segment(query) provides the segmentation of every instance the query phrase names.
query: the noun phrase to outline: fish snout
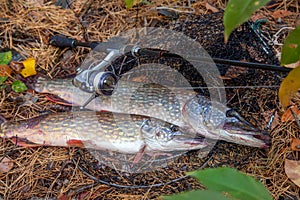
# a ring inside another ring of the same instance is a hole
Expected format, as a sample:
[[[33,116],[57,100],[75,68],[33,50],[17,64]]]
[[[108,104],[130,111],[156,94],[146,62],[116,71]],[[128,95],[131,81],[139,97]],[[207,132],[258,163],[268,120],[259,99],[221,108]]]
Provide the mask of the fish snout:
[[[150,124],[149,121],[145,121],[141,127],[141,131],[148,147],[154,151],[168,152],[175,151],[188,151],[190,150],[201,149],[207,146],[208,144],[204,138],[190,133],[183,130],[178,126],[175,130],[173,125],[169,127],[167,126],[151,126],[151,122]]]
[[[229,136],[234,134],[236,138],[242,138],[241,142],[236,142],[242,144],[249,146],[253,146],[256,147],[265,148],[269,147],[271,144],[271,138],[268,133],[267,131],[261,130],[257,128],[250,123],[241,116],[235,111],[232,109],[228,109],[226,112],[226,119],[223,128]]]
[[[261,147],[263,148],[267,148],[271,146],[271,138],[267,131],[261,131],[261,132],[255,135],[252,136],[255,137],[255,138],[260,140],[264,142],[265,144],[265,145]]]

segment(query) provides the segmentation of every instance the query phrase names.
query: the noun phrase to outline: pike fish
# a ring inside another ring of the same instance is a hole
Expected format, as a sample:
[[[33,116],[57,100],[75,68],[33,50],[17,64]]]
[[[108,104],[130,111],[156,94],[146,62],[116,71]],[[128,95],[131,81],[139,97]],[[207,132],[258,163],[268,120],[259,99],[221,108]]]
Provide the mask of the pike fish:
[[[267,133],[256,128],[248,122],[235,111],[218,102],[210,101],[206,97],[196,94],[194,91],[177,89],[175,90],[156,84],[119,81],[118,86],[112,96],[99,96],[89,103],[85,108],[97,111],[103,110],[120,113],[141,115],[156,118],[178,126],[183,130],[187,132],[192,132],[203,136],[210,139],[218,139],[249,146],[264,148],[268,147],[270,142],[270,138]],[[83,91],[76,87],[72,83],[72,79],[65,79],[49,80],[39,77],[33,89],[37,92],[53,94],[70,103],[74,106],[82,106],[90,98],[91,94]]]
[[[71,146],[114,151],[121,153],[131,154],[163,152],[182,151],[201,149],[208,146],[207,139],[195,136],[191,133],[183,132],[180,128],[161,120],[144,116],[134,115],[120,114],[108,112],[80,111],[75,112],[68,112],[47,114],[26,120],[11,122],[2,122],[0,132],[1,137],[10,139],[20,146],[31,147],[42,146],[60,146],[64,147]]]

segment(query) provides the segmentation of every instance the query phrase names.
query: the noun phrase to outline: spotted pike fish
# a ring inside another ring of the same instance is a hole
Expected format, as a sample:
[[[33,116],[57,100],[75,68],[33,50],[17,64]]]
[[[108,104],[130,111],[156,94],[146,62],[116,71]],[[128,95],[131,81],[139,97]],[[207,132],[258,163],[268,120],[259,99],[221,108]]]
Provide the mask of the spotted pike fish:
[[[207,138],[224,140],[230,142],[250,146],[264,148],[269,146],[270,138],[267,133],[256,128],[240,116],[237,112],[220,103],[212,101],[201,95],[197,95],[194,91],[177,89],[175,90],[156,84],[141,83],[133,82],[119,81],[117,89],[112,96],[99,96],[86,106],[87,109],[98,111],[103,110],[120,113],[141,115],[156,118],[162,120],[180,127],[186,131],[201,135]],[[90,98],[91,94],[83,91],[73,85],[71,79],[48,80],[43,78],[39,78],[36,83],[34,88],[36,92],[54,94],[73,105],[82,106]]]
[[[4,138],[9,138],[14,141],[17,145],[29,147],[34,147],[42,145],[47,146],[63,146],[61,147],[71,146],[114,151],[121,153],[131,154],[135,154],[143,152],[151,153],[160,152],[183,151],[199,149],[206,147],[207,143],[205,138],[197,137],[190,133],[184,132],[177,126],[174,130],[174,125],[168,123],[157,119],[144,116],[135,115],[119,114],[107,112],[80,111],[76,112],[68,112],[49,114],[40,116],[26,120],[11,122],[5,122],[1,124],[0,134]]]

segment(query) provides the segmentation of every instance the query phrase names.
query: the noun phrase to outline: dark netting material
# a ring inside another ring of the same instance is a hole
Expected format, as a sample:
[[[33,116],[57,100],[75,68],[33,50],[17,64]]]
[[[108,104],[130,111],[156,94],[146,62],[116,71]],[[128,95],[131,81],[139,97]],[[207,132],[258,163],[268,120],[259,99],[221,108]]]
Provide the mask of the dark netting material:
[[[243,60],[251,62],[256,62],[272,64],[279,64],[279,63],[274,54],[271,47],[265,46],[250,26],[254,22],[245,23],[232,33],[227,44],[224,43],[223,30],[224,32],[223,19],[223,12],[214,13],[205,15],[188,15],[179,19],[175,23],[171,23],[163,22],[157,25],[165,28],[169,28],[183,33],[199,42],[210,55],[214,58],[219,58],[235,60]],[[266,51],[263,48],[267,48]]]
[[[91,162],[84,150],[80,150],[77,158],[81,161],[79,163],[83,172],[90,174],[92,178],[100,180],[100,183],[111,184],[117,186],[123,186],[127,189],[126,193],[137,194],[141,192],[147,192],[142,187],[158,184],[158,190],[163,188],[164,192],[177,192],[189,189],[201,187],[198,183],[188,178],[184,178],[184,172],[193,170],[203,167],[211,167],[228,166],[240,169],[247,168],[248,164],[255,161],[259,164],[266,159],[265,151],[259,149],[228,143],[220,141],[210,153],[206,157],[200,158],[201,150],[189,152],[188,154],[175,159],[173,163],[160,169],[156,169],[152,172],[131,174],[118,171],[122,166],[118,166],[114,169],[101,165],[97,165],[97,161]],[[222,58],[241,61],[256,62],[272,64],[278,64],[271,47],[267,47],[268,55],[265,50],[266,48],[251,28],[248,23],[244,24],[237,30],[233,32],[228,43],[224,45],[222,18],[223,12],[204,15],[189,15],[182,17],[175,22],[171,21],[158,22],[157,26],[183,32],[190,37],[198,41],[213,58]],[[231,66],[218,64],[221,74],[226,76],[230,75],[230,78],[224,79],[224,83],[226,90],[228,105],[235,108],[239,112],[246,118],[261,129],[267,129],[266,119],[261,116],[263,111],[275,109],[277,98],[277,90],[276,86],[280,83],[280,74],[270,71],[255,69],[234,68],[230,71]],[[135,59],[129,54],[124,57],[118,59],[113,65],[119,75],[121,75],[134,67],[138,64],[145,63],[154,62],[166,64],[175,68],[183,74],[191,82],[194,87],[203,87],[205,84],[194,70],[190,63],[179,58],[159,58],[147,56]],[[114,158],[129,160],[129,156],[119,155],[114,155]],[[102,159],[111,159],[112,154],[106,155],[101,153]],[[194,89],[207,95],[205,89]],[[153,192],[150,196],[157,197],[157,193]],[[151,158],[146,156],[142,159],[147,159],[151,162]],[[120,188],[119,192],[123,194],[124,190]],[[127,190],[136,187],[141,189],[137,189]],[[157,161],[154,158],[153,164]]]

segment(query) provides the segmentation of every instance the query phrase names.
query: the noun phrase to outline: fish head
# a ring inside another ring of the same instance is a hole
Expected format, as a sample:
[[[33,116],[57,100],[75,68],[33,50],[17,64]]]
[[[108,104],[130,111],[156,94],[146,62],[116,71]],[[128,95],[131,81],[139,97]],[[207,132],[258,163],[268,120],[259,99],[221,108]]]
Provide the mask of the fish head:
[[[229,108],[226,112],[226,116],[225,121],[220,132],[221,132],[221,135],[225,135],[229,138],[232,138],[236,143],[244,145],[256,147],[265,148],[269,147],[271,143],[271,139],[267,132],[263,130],[261,130],[255,127],[241,116],[234,110]]]
[[[170,124],[164,125],[152,125],[150,120],[148,120],[142,124],[141,130],[143,137],[148,148],[155,152],[161,152],[182,151],[186,151],[198,149],[202,149],[208,145],[204,137],[199,137],[192,133],[186,132],[179,127]]]
[[[202,135],[208,138],[218,140],[222,140],[235,143],[254,147],[265,148],[269,147],[270,143],[270,138],[267,132],[256,128],[242,117],[238,113],[232,109],[218,102],[213,102],[201,95],[197,95],[186,103],[184,107],[182,112],[184,119],[197,133]]]

